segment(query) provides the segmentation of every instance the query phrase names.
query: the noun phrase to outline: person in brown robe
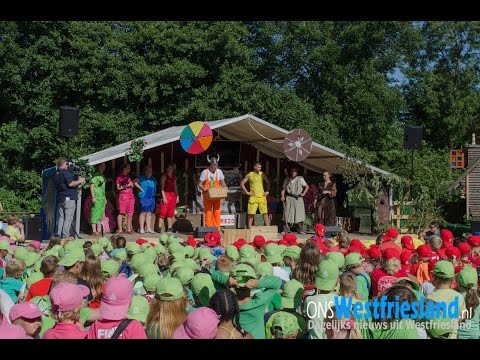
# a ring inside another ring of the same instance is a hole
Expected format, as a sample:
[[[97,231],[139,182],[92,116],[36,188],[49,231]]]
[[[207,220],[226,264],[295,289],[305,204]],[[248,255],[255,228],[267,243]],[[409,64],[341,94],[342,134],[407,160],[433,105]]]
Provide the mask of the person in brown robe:
[[[314,204],[315,208],[316,222],[322,224],[326,226],[336,226],[336,194],[337,192],[336,185],[331,179],[331,173],[325,171],[323,174],[324,183],[319,185],[319,190]]]

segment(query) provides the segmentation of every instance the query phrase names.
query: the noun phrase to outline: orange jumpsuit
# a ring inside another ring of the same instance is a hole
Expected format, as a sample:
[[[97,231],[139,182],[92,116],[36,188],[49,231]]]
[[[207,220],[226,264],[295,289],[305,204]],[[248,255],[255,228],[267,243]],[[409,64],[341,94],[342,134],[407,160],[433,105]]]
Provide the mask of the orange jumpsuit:
[[[203,201],[205,213],[205,226],[210,227],[217,227],[220,232],[221,199],[215,200],[209,200],[205,191],[203,194]],[[205,190],[208,190],[211,186],[211,182],[208,178],[208,170],[205,170],[206,172]],[[220,183],[218,179],[217,172],[216,170],[215,175],[215,179],[213,182],[214,188],[221,188]]]

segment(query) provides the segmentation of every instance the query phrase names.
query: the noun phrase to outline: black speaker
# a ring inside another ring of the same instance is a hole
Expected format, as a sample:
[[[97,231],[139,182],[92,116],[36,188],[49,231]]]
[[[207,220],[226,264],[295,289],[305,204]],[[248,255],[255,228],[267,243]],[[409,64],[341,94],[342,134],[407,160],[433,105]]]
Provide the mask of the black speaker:
[[[471,233],[474,234],[478,232],[480,232],[480,221],[472,221],[471,226]]]
[[[200,226],[195,229],[193,235],[196,238],[204,238],[205,234],[207,233],[218,232],[218,228],[214,227],[210,227]]]
[[[37,240],[42,241],[42,217],[38,216],[36,217],[29,217],[24,219],[25,235],[25,239],[28,240]]]
[[[59,124],[60,132],[60,136],[66,137],[70,137],[78,135],[79,127],[79,108],[67,106],[60,106],[60,120]]]
[[[342,227],[336,226],[326,226],[325,229],[325,234],[326,238],[328,238],[335,237],[342,229]]]
[[[423,132],[423,127],[421,126],[406,126],[404,129],[404,137],[403,148],[413,150],[417,150],[421,149],[422,144]]]

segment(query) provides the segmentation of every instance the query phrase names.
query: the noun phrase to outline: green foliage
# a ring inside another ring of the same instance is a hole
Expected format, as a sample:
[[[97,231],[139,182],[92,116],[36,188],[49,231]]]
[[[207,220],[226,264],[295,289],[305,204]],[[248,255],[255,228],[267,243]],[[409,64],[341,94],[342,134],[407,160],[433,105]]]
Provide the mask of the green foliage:
[[[81,185],[80,189],[81,188],[86,189],[87,187],[88,189],[91,184],[91,180],[93,176],[95,170],[93,166],[91,166],[88,162],[88,160],[77,159],[72,161],[77,165],[73,168],[73,174],[78,177],[81,177],[85,179],[85,183]]]

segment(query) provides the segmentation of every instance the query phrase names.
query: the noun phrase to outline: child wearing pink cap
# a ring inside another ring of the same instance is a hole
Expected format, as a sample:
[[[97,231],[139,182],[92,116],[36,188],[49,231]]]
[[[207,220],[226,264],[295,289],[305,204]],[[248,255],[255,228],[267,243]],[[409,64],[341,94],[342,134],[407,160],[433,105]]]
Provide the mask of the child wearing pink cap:
[[[10,309],[9,317],[12,324],[18,325],[22,327],[25,331],[28,336],[35,338],[37,337],[41,329],[41,318],[43,314],[38,307],[38,305],[27,301],[22,303],[16,304]]]
[[[113,338],[124,339],[148,339],[142,325],[138,320],[127,319],[127,313],[132,301],[133,293],[133,285],[126,277],[123,273],[109,279],[105,285],[105,287],[100,304],[100,314],[103,320],[97,320],[89,329],[87,336],[88,339],[109,339]],[[118,334],[122,328],[124,329]]]
[[[31,337],[27,335],[25,331],[22,327],[18,325],[8,324],[8,322],[7,321],[3,321],[0,326],[0,339],[32,339]]]
[[[84,298],[87,297],[90,291],[86,286],[69,283],[59,283],[50,291],[51,309],[52,315],[56,322],[55,326],[44,333],[43,339],[85,339],[86,333],[83,328],[80,318],[80,310],[84,302]]]
[[[174,331],[173,339],[214,339],[217,334],[217,327],[219,323],[219,317],[215,311],[207,307],[200,307],[189,314],[185,322]]]

